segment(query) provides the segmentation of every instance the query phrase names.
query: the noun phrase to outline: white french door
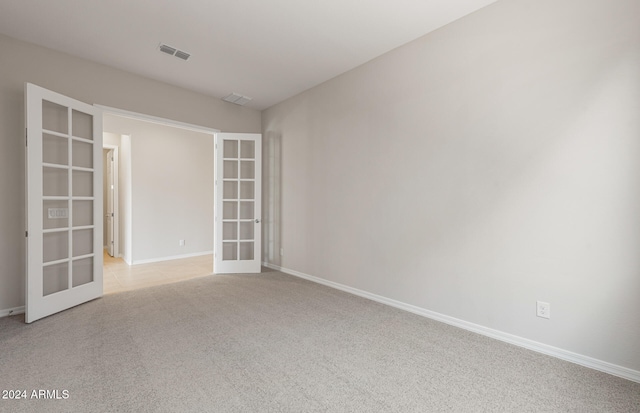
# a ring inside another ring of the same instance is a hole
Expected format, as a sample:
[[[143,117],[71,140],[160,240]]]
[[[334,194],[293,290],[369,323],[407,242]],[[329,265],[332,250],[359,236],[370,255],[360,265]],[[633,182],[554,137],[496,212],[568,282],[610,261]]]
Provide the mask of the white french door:
[[[26,159],[27,171],[27,248],[26,323],[31,322],[101,296],[103,292],[102,273],[103,258],[102,253],[102,118],[100,110],[92,106],[28,83],[25,87],[27,139]]]
[[[214,273],[259,273],[261,269],[261,134],[215,133],[215,180],[214,197],[215,201],[214,250]]]

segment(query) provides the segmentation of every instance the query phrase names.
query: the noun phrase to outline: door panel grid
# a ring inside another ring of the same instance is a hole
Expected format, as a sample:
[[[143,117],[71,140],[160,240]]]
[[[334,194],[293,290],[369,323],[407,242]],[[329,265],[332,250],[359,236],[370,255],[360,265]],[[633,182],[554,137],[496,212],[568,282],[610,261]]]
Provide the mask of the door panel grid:
[[[240,200],[254,199],[255,160],[251,159],[254,155],[254,141],[239,141],[235,140],[223,139],[222,143],[225,155],[224,164],[223,181],[226,189],[223,201],[231,208],[230,215],[223,218],[223,243],[227,246],[223,250],[222,261],[239,260],[253,260],[253,241],[254,211],[251,205],[244,205],[243,214],[239,214]]]
[[[42,137],[43,141],[43,189],[44,221],[43,230],[54,230],[43,234],[43,268],[52,267],[43,276],[43,296],[61,292],[93,280],[93,268],[80,265],[79,257],[93,257],[93,225],[88,203],[93,203],[93,145],[92,116],[43,99],[42,103],[43,123]],[[46,205],[55,201],[56,207]],[[77,200],[81,195],[85,200]],[[81,271],[81,276],[75,273]]]

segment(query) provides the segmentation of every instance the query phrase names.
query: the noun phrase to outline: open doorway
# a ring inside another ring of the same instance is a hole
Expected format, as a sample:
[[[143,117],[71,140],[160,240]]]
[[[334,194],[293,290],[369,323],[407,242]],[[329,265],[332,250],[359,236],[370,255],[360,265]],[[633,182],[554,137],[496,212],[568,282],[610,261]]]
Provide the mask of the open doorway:
[[[119,248],[119,223],[120,219],[119,204],[119,184],[118,180],[119,162],[119,149],[118,145],[103,143],[103,209],[104,213],[103,222],[103,240],[104,248],[109,257],[117,258],[121,256]],[[105,141],[107,137],[103,137],[103,142]]]
[[[103,124],[105,148],[105,214],[104,293],[109,293],[168,283],[211,274],[213,269],[213,220],[214,130],[103,107]],[[108,170],[110,153],[114,155],[115,181],[113,198],[114,214],[110,223]],[[113,251],[109,247],[109,225],[113,225]],[[116,152],[120,162],[115,162]]]
[[[130,178],[129,190],[124,192],[126,217],[119,217],[124,224],[124,257],[134,264],[162,262],[196,256],[208,256],[212,261],[204,275],[210,274],[221,268],[217,260],[226,261],[225,272],[259,272],[261,267],[245,269],[247,264],[260,263],[261,134],[217,133],[213,130],[153,118],[145,119],[147,124],[161,125],[206,135],[207,150],[196,149],[186,154],[167,149],[157,135],[136,149],[140,134],[121,135],[120,149],[130,148],[128,162],[121,162],[121,168],[127,167]],[[105,111],[123,119],[139,118],[129,113],[87,104],[29,83],[25,87],[27,162],[27,256],[26,321],[30,322],[100,297],[103,293],[103,208],[102,133],[109,129],[104,121]],[[181,179],[178,173],[194,168],[197,159],[205,153],[212,161],[201,167],[195,167],[196,177]],[[198,233],[204,233],[210,241],[208,248],[198,250],[198,238],[187,230],[195,224]],[[190,200],[179,191],[191,187],[191,192],[209,198],[209,203]],[[196,246],[195,252],[184,249],[177,255],[171,253],[177,247],[170,240],[177,235],[179,247]],[[159,236],[154,229],[179,229],[169,237]],[[175,165],[182,162],[172,173],[162,175],[163,165]],[[196,211],[205,209],[210,221],[199,219]],[[149,231],[139,231],[136,227],[151,222]],[[204,186],[193,192],[194,184],[203,182]],[[177,218],[187,219],[191,225],[186,225]],[[133,196],[137,185],[143,190]],[[149,258],[144,257],[145,253],[158,254]],[[217,253],[212,250],[215,236]],[[147,163],[138,163],[138,159],[147,159]],[[157,148],[165,148],[161,156]],[[213,200],[217,206],[214,215]]]

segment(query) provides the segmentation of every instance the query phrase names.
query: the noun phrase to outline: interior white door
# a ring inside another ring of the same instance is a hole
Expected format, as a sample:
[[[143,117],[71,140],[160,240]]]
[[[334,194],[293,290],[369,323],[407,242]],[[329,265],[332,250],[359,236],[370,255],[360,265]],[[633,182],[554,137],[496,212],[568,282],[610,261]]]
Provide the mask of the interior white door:
[[[262,138],[260,134],[216,133],[215,138],[215,160],[214,217],[214,273],[259,273],[261,269],[261,149]]]
[[[106,221],[107,245],[107,251],[110,257],[114,257],[114,150],[112,149],[107,152],[106,162],[107,164],[107,185],[106,190],[107,200],[106,204],[107,206],[107,210],[105,215]]]
[[[27,140],[26,160],[27,168],[27,234],[26,323],[31,322],[101,296],[103,292],[102,271],[103,260],[102,251],[103,238],[102,227],[102,117],[99,109],[92,106],[31,84],[25,84]]]

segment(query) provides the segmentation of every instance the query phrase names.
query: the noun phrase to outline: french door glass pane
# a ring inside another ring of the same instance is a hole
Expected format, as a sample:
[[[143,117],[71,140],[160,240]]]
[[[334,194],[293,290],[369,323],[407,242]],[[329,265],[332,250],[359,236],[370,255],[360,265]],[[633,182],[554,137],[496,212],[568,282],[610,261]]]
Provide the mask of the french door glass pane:
[[[252,242],[241,242],[240,245],[240,260],[253,260],[254,258],[254,243]]]
[[[251,159],[255,158],[255,143],[252,141],[248,141],[245,140],[241,141],[241,146],[240,157],[246,159]]]
[[[240,219],[253,219],[254,217],[254,202],[252,201],[241,201],[240,204]]]
[[[61,231],[63,232],[45,233],[43,235],[43,263],[45,263],[69,258],[69,254],[68,252],[69,248],[68,231]]]
[[[237,260],[237,242],[224,242],[223,245],[223,258],[221,258],[225,261],[233,260]]]
[[[68,280],[69,262],[43,267],[43,296],[45,296],[68,289]]]
[[[224,167],[223,178],[226,179],[237,179],[238,177],[238,162],[236,161],[230,161],[226,160],[228,161],[224,161]]]
[[[231,219],[237,219],[238,217],[238,203],[233,201],[224,201],[223,204],[223,218],[224,220]]]
[[[73,257],[77,257],[93,253],[93,229],[85,229],[83,230],[74,230],[72,233]]]
[[[43,136],[43,162],[67,166],[68,164],[68,139],[66,138],[44,133]]]
[[[88,143],[74,140],[72,144],[72,148],[73,166],[80,167],[89,168],[93,168],[93,144]]]
[[[254,224],[253,220],[248,222],[240,222],[240,235],[239,239],[242,240],[253,240],[254,238]]]
[[[47,167],[43,167],[43,196],[68,196],[69,192],[68,174],[68,170],[64,169]]]
[[[68,111],[66,107],[44,100],[42,102],[42,128],[46,130],[67,134],[68,134]]]
[[[93,140],[93,117],[90,115],[73,109],[72,114],[72,135],[76,137],[85,138],[83,139]]]
[[[43,200],[43,229],[49,229],[68,228],[69,224],[68,213],[68,201],[52,200]]]
[[[238,238],[237,222],[224,222],[223,225],[223,240],[237,240]]]
[[[253,161],[241,161],[240,164],[240,178],[243,179],[254,179],[255,177],[255,162]]]
[[[223,198],[226,199],[238,199],[238,182],[236,181],[224,181],[223,186]]]
[[[223,157],[226,158],[238,158],[238,142],[233,140],[224,140],[223,143]]]
[[[93,271],[94,265],[92,257],[82,259],[73,261],[72,270],[72,287],[75,287],[92,282],[94,278],[93,275]]]
[[[86,226],[93,225],[93,201],[83,200],[76,200],[72,202],[73,210],[73,216],[72,225],[75,227],[82,226]]]
[[[73,196],[84,196],[89,197],[93,196],[93,172],[73,170],[72,174],[73,186]]]
[[[241,181],[240,184],[240,199],[254,199],[254,189],[255,185],[253,181]]]

